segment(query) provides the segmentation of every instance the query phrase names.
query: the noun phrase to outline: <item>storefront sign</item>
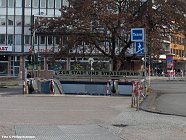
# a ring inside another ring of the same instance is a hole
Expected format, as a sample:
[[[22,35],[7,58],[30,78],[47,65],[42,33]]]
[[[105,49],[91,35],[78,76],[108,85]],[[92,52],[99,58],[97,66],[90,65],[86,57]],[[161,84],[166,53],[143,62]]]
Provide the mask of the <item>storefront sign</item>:
[[[32,49],[32,46],[31,48],[30,46],[29,51],[31,54],[33,50],[35,52],[44,53],[53,52],[53,48],[45,49]]]
[[[102,76],[107,77],[122,76],[137,76],[141,74],[139,72],[131,71],[87,71],[75,70],[67,71],[63,70],[65,71],[56,71],[55,74],[59,76],[96,76],[94,77],[99,76],[97,77]]]
[[[0,46],[0,52],[12,52],[12,46]]]

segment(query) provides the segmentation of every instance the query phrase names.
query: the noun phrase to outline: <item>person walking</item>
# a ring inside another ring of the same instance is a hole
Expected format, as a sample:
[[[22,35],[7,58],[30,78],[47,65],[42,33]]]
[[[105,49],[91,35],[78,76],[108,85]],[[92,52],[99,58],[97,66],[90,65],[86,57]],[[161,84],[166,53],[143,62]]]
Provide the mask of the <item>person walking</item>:
[[[27,78],[31,78],[31,74],[30,71],[27,75]]]

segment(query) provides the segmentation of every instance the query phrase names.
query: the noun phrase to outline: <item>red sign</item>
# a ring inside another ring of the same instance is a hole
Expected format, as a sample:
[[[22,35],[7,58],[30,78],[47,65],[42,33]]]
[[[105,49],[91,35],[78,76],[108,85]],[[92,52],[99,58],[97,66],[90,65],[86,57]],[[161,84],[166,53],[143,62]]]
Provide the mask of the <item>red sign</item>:
[[[31,48],[30,46],[29,51],[31,54],[32,52],[33,51],[41,53],[44,53],[53,52],[53,48],[47,49],[32,49],[32,47]]]
[[[11,52],[12,50],[12,46],[0,46],[0,52],[3,52],[1,51],[6,52]]]

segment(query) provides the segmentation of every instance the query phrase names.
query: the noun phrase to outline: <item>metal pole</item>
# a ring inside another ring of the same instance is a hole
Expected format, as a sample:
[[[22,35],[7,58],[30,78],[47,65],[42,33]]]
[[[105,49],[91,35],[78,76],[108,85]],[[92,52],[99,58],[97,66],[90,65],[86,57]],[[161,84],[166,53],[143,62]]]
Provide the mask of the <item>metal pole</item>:
[[[33,62],[32,66],[33,64],[32,70],[33,78],[35,76],[34,71],[35,61],[34,63],[35,59],[35,55],[34,44],[35,35],[35,31],[33,29],[32,40],[32,54],[33,58]]]
[[[149,57],[149,64],[148,71],[149,75],[147,76],[149,76],[148,83],[149,88],[151,85],[151,69],[150,71],[151,67],[150,64],[151,66],[150,61],[150,55]]]
[[[92,81],[92,60],[90,60],[90,66],[91,78],[91,83]]]
[[[24,56],[25,58],[24,53],[24,36],[25,32],[24,28],[25,22],[25,0],[23,0],[22,3],[22,20],[21,35],[21,48],[22,58],[21,56],[22,62],[20,64],[22,73],[21,77],[22,75],[22,79],[25,79],[25,61]]]
[[[35,62],[34,62],[35,60],[35,50],[34,46],[35,42],[35,29],[32,28],[32,53],[34,60],[33,58],[33,63],[34,61],[32,69],[33,78],[35,76],[34,71]],[[34,22],[34,15],[32,15],[32,20],[31,24],[33,25],[31,25],[33,28]]]
[[[37,57],[38,61],[37,59],[38,63],[37,65],[39,66],[37,66],[38,70],[38,77],[40,77],[40,73],[39,75],[40,71],[40,59],[39,52],[39,48],[38,51],[37,55],[39,55]]]
[[[147,87],[146,83],[147,79],[146,81],[147,73],[146,68],[147,68],[146,64],[147,60],[146,61],[147,56],[147,52],[146,43],[146,31],[144,28],[144,37],[145,35],[144,40],[144,70],[145,68],[144,75],[144,94],[146,97],[146,87],[147,89],[146,85]]]

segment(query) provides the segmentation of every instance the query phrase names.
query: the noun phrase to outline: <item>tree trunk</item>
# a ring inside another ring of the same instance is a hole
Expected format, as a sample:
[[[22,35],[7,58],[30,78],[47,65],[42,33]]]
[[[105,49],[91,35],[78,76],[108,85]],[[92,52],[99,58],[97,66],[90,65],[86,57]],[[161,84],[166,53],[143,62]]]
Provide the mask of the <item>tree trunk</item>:
[[[118,71],[120,69],[121,65],[121,61],[115,58],[113,59],[112,60],[112,70],[114,71]]]

